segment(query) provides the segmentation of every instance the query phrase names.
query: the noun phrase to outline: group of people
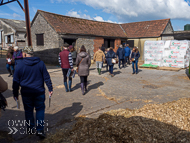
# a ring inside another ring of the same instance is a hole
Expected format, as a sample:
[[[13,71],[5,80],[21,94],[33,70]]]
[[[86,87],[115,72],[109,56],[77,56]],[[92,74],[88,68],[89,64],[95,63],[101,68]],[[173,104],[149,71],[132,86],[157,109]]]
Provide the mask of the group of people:
[[[13,49],[12,45],[10,48],[9,46],[6,56],[6,67],[9,73],[8,77],[13,76],[15,68],[15,65],[18,64],[23,57],[22,55],[22,51],[20,50],[19,50],[18,46],[15,46]]]
[[[53,88],[50,76],[43,61],[41,61],[39,57],[34,57],[33,47],[25,47],[22,51],[17,48],[19,47],[10,47],[7,53],[6,60],[6,65],[11,77],[14,72],[13,81],[13,97],[15,100],[19,100],[19,89],[21,86],[21,92],[25,113],[25,118],[27,123],[27,130],[30,135],[35,133],[42,138],[45,138],[44,127],[45,103],[45,91],[44,82],[47,86],[49,91],[49,96],[51,97],[53,93]],[[67,44],[63,44],[63,50],[59,54],[59,62],[61,66],[64,80],[63,82],[65,87],[65,92],[72,92],[72,77],[68,76],[68,71],[74,72],[73,61],[74,61],[77,67],[78,76],[80,77],[80,83],[82,95],[86,93],[88,89],[87,87],[88,83],[89,69],[91,65],[91,59],[90,55],[86,51],[86,49],[84,45],[80,47],[80,52],[77,54],[73,47],[72,47]],[[111,46],[109,49],[102,50],[101,47],[94,55],[94,60],[96,61],[98,73],[101,74],[101,71],[104,60],[106,60],[107,66],[109,69],[109,73],[113,78],[113,68],[116,63],[117,56],[119,60],[119,69],[122,61],[123,68],[127,62],[129,65],[131,59],[133,66],[133,74],[138,72],[138,60],[140,56],[138,49],[134,46],[132,54],[128,45],[124,48],[120,47],[115,54],[115,52]],[[34,107],[36,111],[36,120],[34,120]],[[136,65],[136,70],[134,69],[134,65]],[[69,80],[67,83],[67,78]],[[0,90],[1,93],[1,87]]]
[[[124,69],[128,63],[130,66],[130,60],[132,63],[133,73],[131,74],[138,74],[138,62],[140,55],[140,54],[137,47],[134,47],[131,53],[131,49],[129,48],[129,44],[125,44],[124,47],[124,49],[122,45],[120,45],[116,53],[114,52],[113,47],[111,47],[107,49],[102,45],[102,47],[99,47],[98,51],[94,54],[94,58],[93,59],[96,63],[98,73],[101,74],[101,70],[104,62],[107,63],[107,67],[106,65],[107,71],[109,66],[109,74],[112,76],[110,77],[114,77],[113,70],[114,65],[117,63],[117,58],[118,60],[118,66],[120,70],[121,68],[121,62]]]
[[[80,77],[80,83],[81,89],[83,96],[87,91],[87,79],[89,75],[89,69],[91,64],[91,60],[90,56],[86,51],[86,49],[84,45],[80,48],[80,52],[77,55],[76,61],[76,65],[78,68],[78,74]],[[71,89],[72,83],[72,78],[70,77],[71,76],[67,77],[68,70],[71,69],[72,72],[74,72],[73,65],[72,55],[70,51],[69,50],[69,46],[68,44],[64,44],[63,47],[63,51],[59,53],[59,62],[61,66],[63,74],[64,80],[64,84],[66,92],[70,92],[73,90]],[[69,78],[69,82],[67,84],[67,78]]]

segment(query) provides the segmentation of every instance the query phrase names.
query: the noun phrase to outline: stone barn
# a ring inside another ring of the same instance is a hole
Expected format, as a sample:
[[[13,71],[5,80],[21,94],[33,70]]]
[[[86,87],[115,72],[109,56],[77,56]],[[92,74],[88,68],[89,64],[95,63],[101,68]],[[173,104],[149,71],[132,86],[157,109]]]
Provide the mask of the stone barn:
[[[54,64],[58,64],[57,58],[58,54],[64,43],[67,43],[71,45],[74,45],[77,50],[83,45],[90,51],[91,57],[96,50],[104,44],[106,48],[113,47],[116,51],[121,42],[127,40],[127,36],[119,24],[109,23],[105,22],[101,22],[83,19],[66,16],[56,14],[42,11],[38,10],[31,24],[32,42],[33,47],[35,52],[35,55],[41,58],[45,63]]]
[[[138,46],[141,54],[141,60],[143,60],[144,44],[145,40],[152,40],[171,39],[174,37],[167,35],[164,36],[164,34],[169,34],[173,33],[173,29],[171,24],[170,19],[157,20],[151,21],[140,22],[121,24],[102,22],[71,17],[38,10],[31,24],[32,42],[35,53],[35,55],[41,58],[45,63],[54,64],[58,64],[57,57],[64,43],[67,43],[71,45],[74,45],[77,52],[83,44],[89,52],[90,51],[91,57],[103,43],[106,48],[111,47],[116,51],[120,44],[125,43],[129,43],[131,47]]]

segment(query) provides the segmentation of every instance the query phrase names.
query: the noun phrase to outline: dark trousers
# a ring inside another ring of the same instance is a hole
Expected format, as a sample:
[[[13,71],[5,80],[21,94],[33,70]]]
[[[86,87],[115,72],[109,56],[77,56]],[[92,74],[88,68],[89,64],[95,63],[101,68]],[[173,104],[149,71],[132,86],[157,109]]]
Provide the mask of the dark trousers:
[[[106,65],[106,69],[108,72],[108,69],[109,65],[107,63]]]
[[[113,66],[115,65],[111,65],[111,67],[109,64],[109,71],[112,75],[113,73]]]
[[[123,68],[125,63],[124,60],[124,59],[119,59],[119,64],[118,62],[119,69],[121,65],[121,61],[122,63]]]
[[[125,65],[126,63],[130,65],[130,60],[129,56],[126,56],[125,59]]]
[[[76,65],[76,58],[73,58],[73,64]]]
[[[64,80],[64,82],[67,82],[67,74],[69,69],[62,69]],[[72,79],[73,78],[69,77],[69,81],[72,81]]]
[[[80,79],[81,83],[87,83],[87,76],[80,76]]]
[[[44,128],[44,122],[45,106],[45,95],[34,95],[32,96],[22,96],[23,105],[24,105],[25,114],[25,118],[28,125],[27,125],[29,129],[35,128],[34,113],[34,108],[35,106],[36,114],[36,130],[38,131],[42,131]]]

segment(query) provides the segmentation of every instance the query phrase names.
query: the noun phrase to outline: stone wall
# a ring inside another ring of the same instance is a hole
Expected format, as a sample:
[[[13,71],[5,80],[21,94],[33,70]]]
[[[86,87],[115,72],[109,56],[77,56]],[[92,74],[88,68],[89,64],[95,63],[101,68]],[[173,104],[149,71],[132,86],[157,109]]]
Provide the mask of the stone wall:
[[[87,38],[78,38],[76,41],[76,47],[78,52],[79,50],[80,49],[82,45],[84,45],[88,53],[89,52],[91,56],[92,57],[94,53],[93,49],[94,51],[94,38],[90,38],[90,36],[87,40]]]
[[[162,40],[166,41],[169,40],[174,40],[174,36],[162,36]]]
[[[166,27],[163,33],[164,34],[173,34],[173,29],[171,23],[172,22],[169,22]]]
[[[59,36],[55,31],[47,22],[40,14],[38,14],[31,28],[32,44],[34,49],[35,55],[36,56],[41,58],[45,63],[52,64],[58,64],[58,55],[60,51],[59,38]],[[44,46],[37,46],[36,39],[36,34],[44,34]]]

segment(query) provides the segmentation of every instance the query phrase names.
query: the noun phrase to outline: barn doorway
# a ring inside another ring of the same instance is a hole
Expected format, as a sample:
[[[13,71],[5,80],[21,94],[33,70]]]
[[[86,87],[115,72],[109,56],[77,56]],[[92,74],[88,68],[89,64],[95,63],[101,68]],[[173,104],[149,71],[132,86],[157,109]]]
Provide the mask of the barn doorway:
[[[106,49],[112,47],[114,48],[115,46],[114,47],[115,43],[115,39],[104,39],[104,45]]]
[[[70,45],[75,46],[76,42],[76,39],[74,38],[63,38],[64,43],[66,43]]]

